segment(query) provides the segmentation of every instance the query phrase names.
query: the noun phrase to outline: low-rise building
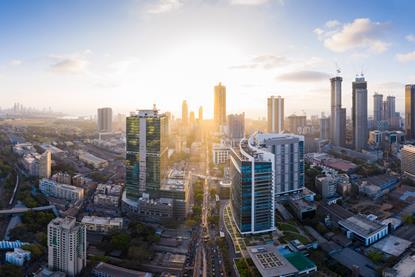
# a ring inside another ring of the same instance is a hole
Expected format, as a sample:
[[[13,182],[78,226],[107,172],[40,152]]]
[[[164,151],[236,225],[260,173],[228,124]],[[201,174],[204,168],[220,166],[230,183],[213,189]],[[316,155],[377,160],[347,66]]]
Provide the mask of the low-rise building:
[[[373,199],[378,199],[392,190],[399,184],[399,181],[397,177],[387,175],[383,174],[385,175],[381,175],[373,176],[363,179],[360,184],[359,187],[360,192],[364,193],[365,194],[369,197]]]
[[[92,154],[84,151],[78,151],[77,156],[78,154],[78,159],[83,162],[94,167],[95,168],[102,168],[108,166],[108,162],[105,160],[95,156],[95,155]]]
[[[116,196],[101,194],[95,194],[94,197],[94,204],[98,206],[109,207],[119,207],[120,197]]]
[[[11,264],[19,266],[23,266],[23,264],[31,259],[31,252],[20,248],[15,248],[14,251],[10,251],[6,252],[5,258],[6,262]]]
[[[215,165],[223,164],[227,162],[229,160],[230,146],[225,143],[226,142],[223,142],[219,143],[213,144],[212,149],[212,160]]]
[[[95,216],[84,216],[82,219],[81,223],[85,225],[87,230],[87,231],[91,231],[103,233],[106,233],[110,231],[117,230],[121,230],[123,227],[123,219],[121,218],[99,217]]]
[[[151,199],[148,194],[144,193],[143,192],[143,196],[138,199],[138,201],[133,201],[126,197],[126,192],[124,191],[122,198],[122,211],[127,214],[149,222],[163,222],[168,221],[173,219],[173,199],[167,198]]]
[[[39,187],[40,191],[45,195],[49,197],[61,198],[64,199],[75,202],[75,201],[82,200],[84,197],[84,189],[82,188],[76,187],[71,185],[61,184],[49,179],[44,178],[40,180]]]
[[[296,216],[299,220],[303,220],[307,218],[311,218],[315,216],[316,212],[316,205],[313,203],[305,200],[301,198],[290,198],[288,202],[289,206],[294,212]]]
[[[92,272],[92,276],[99,277],[116,277],[120,276],[125,277],[152,277],[153,275],[152,273],[144,272],[137,271],[124,268],[109,264],[102,262],[99,263],[99,264],[95,266]]]
[[[377,221],[368,219],[366,216],[358,214],[359,215],[354,215],[346,219],[338,221],[338,225],[345,231],[348,238],[357,240],[362,242],[366,246],[370,245],[388,235],[388,226],[384,225]]]
[[[63,184],[71,185],[72,184],[71,182],[72,180],[71,175],[65,172],[58,172],[54,174],[53,174],[51,178],[53,180],[58,183]]]

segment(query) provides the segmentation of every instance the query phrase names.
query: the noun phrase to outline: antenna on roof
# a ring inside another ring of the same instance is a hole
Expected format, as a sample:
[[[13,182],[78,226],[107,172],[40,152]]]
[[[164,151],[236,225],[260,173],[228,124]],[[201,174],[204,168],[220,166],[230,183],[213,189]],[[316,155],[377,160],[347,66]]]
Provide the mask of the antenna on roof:
[[[336,67],[336,73],[339,74],[341,73],[341,70],[337,62],[335,63]]]

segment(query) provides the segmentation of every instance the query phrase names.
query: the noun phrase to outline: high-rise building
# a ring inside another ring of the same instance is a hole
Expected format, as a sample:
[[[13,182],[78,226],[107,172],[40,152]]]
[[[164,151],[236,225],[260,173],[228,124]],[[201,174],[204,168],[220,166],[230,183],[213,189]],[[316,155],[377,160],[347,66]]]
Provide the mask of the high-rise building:
[[[188,117],[189,117],[188,105],[186,100],[183,100],[182,105],[182,116],[181,121],[182,119],[182,124],[185,128],[188,124],[188,120],[189,121]]]
[[[330,118],[328,118],[324,116],[320,118],[320,139],[329,139],[330,137]]]
[[[202,122],[203,120],[203,108],[204,107],[200,106],[198,112],[198,118],[199,122]]]
[[[284,100],[285,99],[280,96],[274,97],[276,96],[272,96],[267,99],[267,131],[271,133],[279,133],[283,131],[284,129]]]
[[[40,156],[39,163],[39,178],[50,178],[51,174],[51,163],[52,161],[51,156],[51,152],[47,150]]]
[[[406,138],[411,140],[415,139],[415,84],[407,84],[405,87],[405,128]]]
[[[99,108],[97,111],[97,124],[98,132],[112,132],[112,109],[108,107],[103,107],[105,108]]]
[[[411,145],[404,145],[402,149],[401,150],[401,170],[405,175],[413,180],[415,180],[415,146]]]
[[[308,125],[307,124],[306,116],[298,116],[294,114],[291,115],[287,117],[287,130],[292,133],[297,134],[302,134],[303,132],[303,128]]]
[[[245,135],[245,115],[246,114],[243,113],[239,114],[232,114],[228,115],[228,137],[229,137],[231,141],[240,143],[239,142]]]
[[[384,112],[383,107],[384,109],[383,96],[382,94],[375,93],[373,96],[373,109],[374,115],[373,113],[373,118],[375,129],[379,129],[379,127],[378,127],[383,118]]]
[[[255,133],[248,138],[241,140],[239,146],[231,149],[231,153],[230,158],[231,162],[230,175],[232,176],[231,199],[231,205],[234,219],[240,232],[244,234],[251,234],[271,231],[275,229],[274,215],[275,215],[274,207],[277,197],[287,194],[302,191],[304,187],[304,137],[290,134],[260,133]]]
[[[367,83],[363,75],[361,75],[356,77],[354,82],[352,84],[352,100],[353,98],[352,106],[353,144],[355,151],[360,151],[367,146],[368,138],[368,115],[367,111],[368,107],[367,102]]]
[[[346,133],[345,135],[346,123],[346,109],[342,107],[342,77],[337,76],[330,79],[331,87],[331,106],[330,129],[330,139],[332,144],[338,146],[345,146],[345,139]]]
[[[68,276],[77,276],[86,265],[86,249],[87,245],[86,238],[86,229],[84,225],[77,223],[75,218],[71,217],[66,217],[64,218],[54,218],[48,225],[47,243],[48,245],[48,266],[50,270],[64,272]]]
[[[190,111],[189,116],[189,123],[191,127],[194,127],[195,123],[195,113],[192,111]]]
[[[126,120],[126,171],[125,186],[126,196],[129,200],[136,201],[144,193],[156,196],[160,188],[160,184],[166,178],[167,170],[168,138],[167,134],[168,130],[168,124],[167,117],[163,114],[159,114],[157,109],[151,110],[140,110],[136,113],[132,113]]]
[[[214,87],[214,122],[216,129],[220,131],[225,125],[226,123],[226,87],[224,86],[219,82],[219,84],[218,85]]]
[[[252,234],[275,231],[275,187],[273,177],[273,158],[271,153],[262,153],[258,156],[254,149],[250,149],[247,139],[243,139],[240,143],[240,147],[231,149],[231,163],[230,172],[232,177],[231,188],[231,201],[232,215],[238,229],[241,234]]]

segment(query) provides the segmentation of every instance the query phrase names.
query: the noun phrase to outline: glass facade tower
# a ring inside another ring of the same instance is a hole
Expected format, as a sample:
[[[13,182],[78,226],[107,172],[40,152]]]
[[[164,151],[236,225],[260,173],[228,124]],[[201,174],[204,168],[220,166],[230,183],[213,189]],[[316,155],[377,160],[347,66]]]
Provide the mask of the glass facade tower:
[[[168,135],[168,118],[163,114],[158,114],[158,110],[142,110],[129,116],[126,120],[126,175],[125,182],[127,199],[136,200],[144,193],[148,193],[152,197],[157,197],[160,189],[160,184],[165,180],[167,169]]]

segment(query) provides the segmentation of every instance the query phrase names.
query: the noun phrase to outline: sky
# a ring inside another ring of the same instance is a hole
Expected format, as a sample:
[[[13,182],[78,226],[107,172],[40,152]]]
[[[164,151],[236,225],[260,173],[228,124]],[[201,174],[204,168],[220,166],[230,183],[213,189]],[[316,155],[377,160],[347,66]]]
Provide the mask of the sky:
[[[202,104],[207,118],[213,115],[213,88],[219,81],[227,87],[227,113],[245,112],[248,118],[266,117],[266,98],[272,95],[284,96],[286,114],[311,115],[330,112],[329,79],[340,68],[343,79],[343,104],[350,116],[351,102],[351,84],[356,75],[363,73],[368,82],[369,114],[372,110],[373,92],[396,96],[397,111],[403,112],[404,83],[415,83],[415,25],[413,19],[414,1],[358,0],[339,1],[333,0],[94,0],[25,0],[0,0],[0,107],[7,108],[18,102],[26,106],[52,109],[74,115],[93,115],[98,107],[111,106],[115,114],[150,108],[155,104],[160,110],[179,115],[182,101],[187,100],[190,110],[197,111]]]

